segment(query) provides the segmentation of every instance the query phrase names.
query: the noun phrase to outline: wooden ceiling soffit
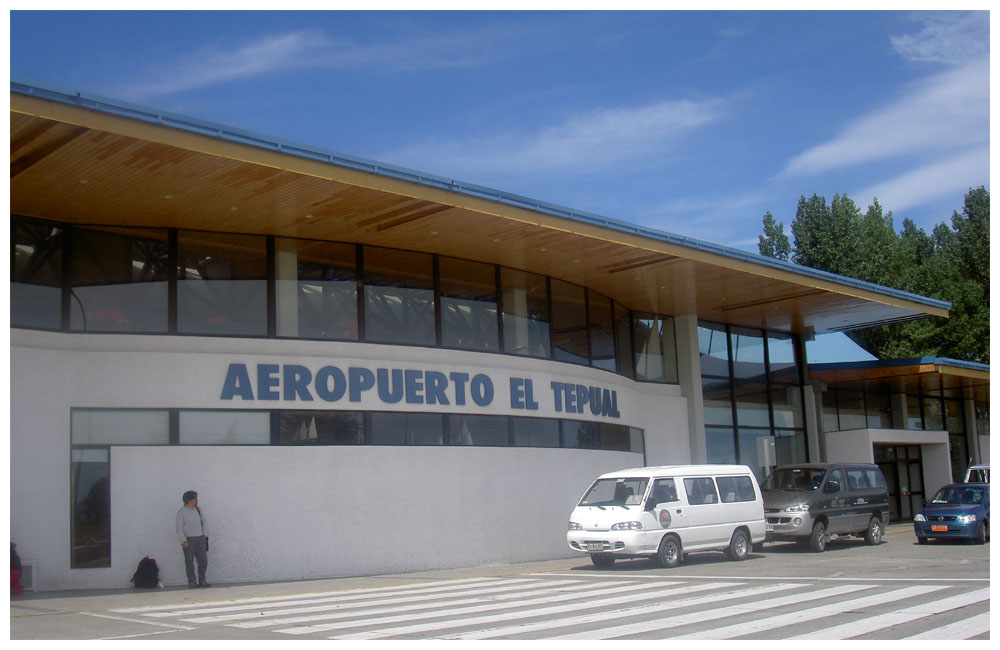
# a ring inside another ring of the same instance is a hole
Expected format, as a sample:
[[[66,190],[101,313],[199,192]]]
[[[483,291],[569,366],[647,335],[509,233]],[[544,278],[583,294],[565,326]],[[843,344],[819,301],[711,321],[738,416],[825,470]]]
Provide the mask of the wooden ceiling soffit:
[[[451,209],[451,206],[437,204],[426,202],[420,202],[420,206],[408,205],[397,208],[358,222],[358,226],[370,230],[379,232],[444,212]]]
[[[66,129],[57,130],[59,136],[51,138],[42,137],[50,130],[49,125],[43,125],[27,133],[11,144],[12,156],[10,166],[10,178],[13,178],[88,132],[85,127],[74,127]],[[31,144],[41,139],[36,146],[29,148]],[[22,153],[17,153],[23,149],[28,149]]]
[[[613,274],[645,267],[679,261],[680,258],[672,255],[661,253],[652,253],[635,257],[630,260],[625,260],[611,264],[604,265],[596,267],[598,270],[603,271],[609,274]]]
[[[727,312],[744,309],[755,308],[770,304],[774,304],[792,300],[798,300],[809,297],[822,295],[827,292],[817,289],[793,294],[788,294],[781,296],[762,300],[758,300],[720,307],[718,311]]]

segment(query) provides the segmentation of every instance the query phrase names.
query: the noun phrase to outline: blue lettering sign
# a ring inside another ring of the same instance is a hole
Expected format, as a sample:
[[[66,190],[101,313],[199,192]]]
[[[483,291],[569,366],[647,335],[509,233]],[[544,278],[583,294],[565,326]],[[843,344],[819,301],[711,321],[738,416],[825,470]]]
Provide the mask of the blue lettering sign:
[[[382,401],[386,403],[397,403],[403,398],[403,372],[399,369],[392,369],[392,390],[389,386],[389,370],[384,368],[377,369],[378,387],[378,394]]]
[[[283,372],[283,399],[287,401],[293,401],[297,399],[305,401],[313,401],[313,398],[308,389],[308,386],[312,379],[312,374],[310,370],[304,366],[294,365],[285,365]]]
[[[248,372],[245,364],[230,364],[225,378],[221,396],[221,400],[232,400],[235,396],[239,396],[243,400],[253,401],[254,397]]]
[[[361,401],[361,393],[370,389],[375,386],[375,374],[366,368],[354,367],[348,368],[349,386],[349,402],[357,402]]]
[[[335,402],[341,400],[347,389],[347,380],[342,370],[334,366],[326,366],[317,371],[315,382],[315,389],[320,398],[328,402]],[[330,385],[330,380],[334,381],[332,387]]]

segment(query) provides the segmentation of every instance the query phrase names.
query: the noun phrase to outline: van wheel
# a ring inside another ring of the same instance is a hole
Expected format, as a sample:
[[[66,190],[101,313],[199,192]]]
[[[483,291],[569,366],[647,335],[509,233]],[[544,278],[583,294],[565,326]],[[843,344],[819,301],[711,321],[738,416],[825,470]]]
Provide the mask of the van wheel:
[[[746,532],[742,529],[738,529],[734,533],[726,552],[727,556],[734,561],[738,561],[745,560],[748,556],[750,552],[750,541]]]
[[[870,545],[877,545],[881,543],[883,534],[883,530],[881,520],[878,516],[873,516],[870,521],[869,525],[864,537],[867,544]]]
[[[827,542],[826,529],[823,522],[817,522],[814,526],[809,539],[809,547],[812,552],[824,552]]]
[[[665,568],[674,568],[680,564],[682,557],[681,545],[679,539],[673,535],[667,535],[662,540],[657,553],[657,558],[661,566]]]
[[[608,568],[612,567],[615,562],[615,557],[606,555],[602,555],[592,554],[591,559],[594,565],[599,568]]]

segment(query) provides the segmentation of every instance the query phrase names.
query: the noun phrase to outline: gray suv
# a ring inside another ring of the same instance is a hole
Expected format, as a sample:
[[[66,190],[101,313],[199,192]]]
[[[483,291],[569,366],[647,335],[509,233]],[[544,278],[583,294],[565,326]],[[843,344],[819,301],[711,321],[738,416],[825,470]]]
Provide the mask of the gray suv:
[[[883,476],[877,465],[853,463],[827,463],[778,467],[765,481],[763,493],[766,522],[766,541],[798,541],[814,552],[822,552],[833,535],[863,537],[869,545],[880,544],[889,517],[888,490]]]

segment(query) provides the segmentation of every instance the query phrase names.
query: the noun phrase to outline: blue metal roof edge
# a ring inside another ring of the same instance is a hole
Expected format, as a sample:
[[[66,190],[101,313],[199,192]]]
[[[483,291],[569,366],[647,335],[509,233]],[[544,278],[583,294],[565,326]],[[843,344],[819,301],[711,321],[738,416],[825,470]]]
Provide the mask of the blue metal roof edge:
[[[814,364],[808,364],[809,369],[817,371],[833,370],[866,369],[933,364],[986,372],[990,372],[990,365],[986,364],[944,357],[925,356],[897,359],[848,362],[829,362]]]
[[[11,92],[17,93],[156,124],[308,159],[397,179],[559,217],[720,255],[728,258],[769,267],[914,302],[936,308],[950,310],[952,303],[872,283],[700,240],[636,225],[595,214],[576,210],[519,195],[380,162],[262,135],[212,122],[95,95],[60,90],[26,82],[11,80]]]

